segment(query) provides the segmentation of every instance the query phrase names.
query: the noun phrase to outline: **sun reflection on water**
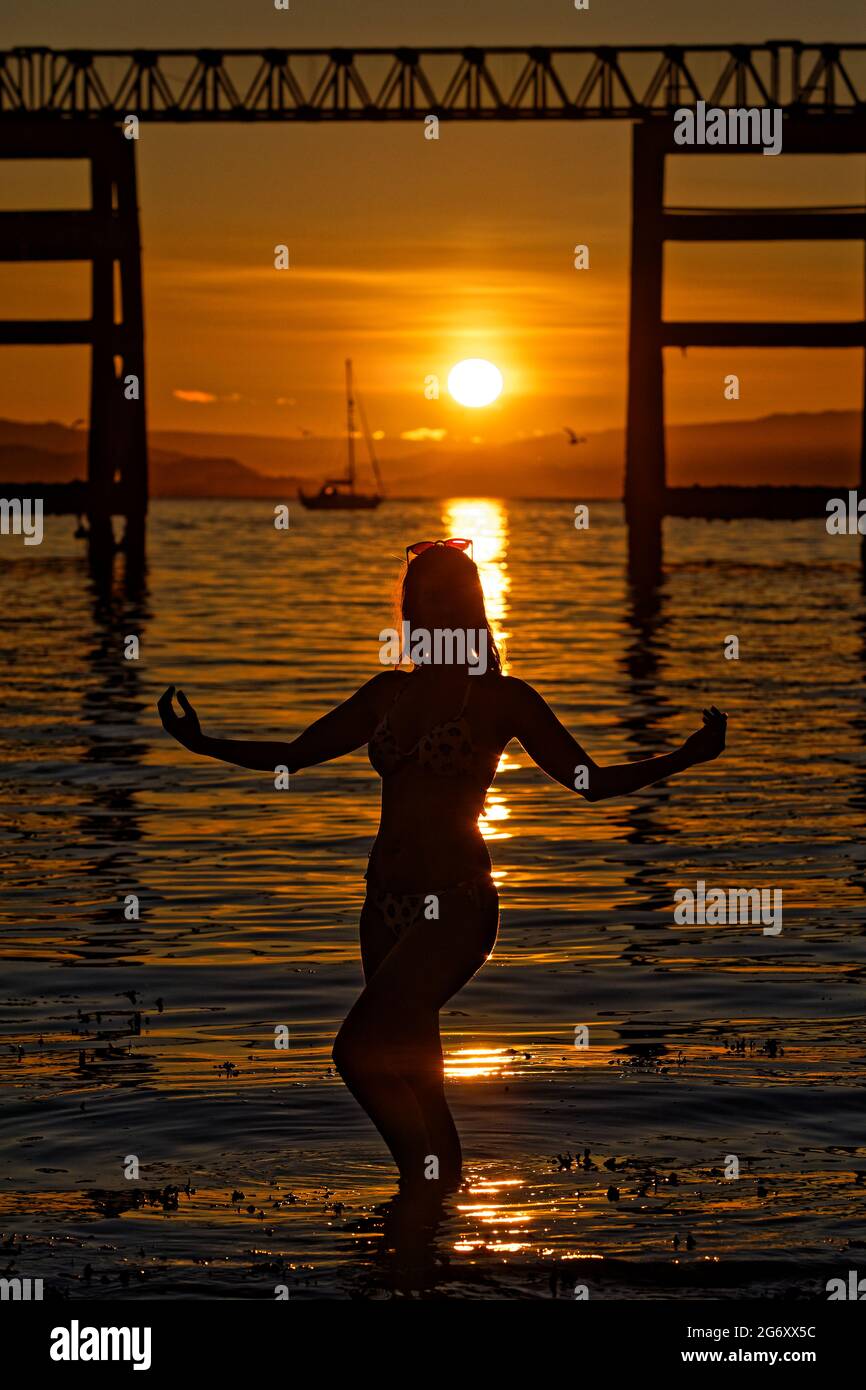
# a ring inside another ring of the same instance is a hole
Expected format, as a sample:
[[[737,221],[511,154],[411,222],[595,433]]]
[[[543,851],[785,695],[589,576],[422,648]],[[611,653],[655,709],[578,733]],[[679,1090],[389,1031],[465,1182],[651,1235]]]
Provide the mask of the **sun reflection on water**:
[[[533,1214],[523,1206],[510,1205],[508,1199],[513,1195],[510,1189],[524,1187],[518,1178],[495,1180],[477,1179],[470,1187],[467,1194],[468,1199],[458,1204],[458,1211],[463,1219],[480,1227],[476,1232],[463,1234],[454,1244],[454,1250],[463,1254],[484,1250],[501,1254],[515,1254],[530,1248],[529,1230]]]
[[[508,517],[504,505],[496,499],[450,499],[445,504],[443,516],[444,535],[470,537],[473,542],[473,557],[478,568],[483,590],[487,614],[497,645],[506,641],[510,634],[504,626],[509,607],[508,596],[511,584],[506,560],[508,537]],[[507,672],[507,662],[503,661],[503,670]]]
[[[479,571],[488,619],[496,642],[501,652],[503,673],[507,674],[508,664],[503,645],[510,635],[505,625],[509,609],[510,578],[506,561],[508,538],[508,514],[503,503],[495,499],[450,499],[445,504],[443,515],[444,534],[471,538],[473,542],[473,557]],[[511,835],[504,825],[511,815],[506,796],[499,786],[488,790],[485,806],[478,823],[482,836],[488,841],[510,839]],[[498,765],[497,776],[517,765],[503,752]]]
[[[509,1069],[514,1059],[514,1053],[510,1049],[476,1047],[459,1049],[445,1057],[444,1072],[447,1077],[454,1079],[468,1079],[484,1077],[506,1077],[510,1074]]]

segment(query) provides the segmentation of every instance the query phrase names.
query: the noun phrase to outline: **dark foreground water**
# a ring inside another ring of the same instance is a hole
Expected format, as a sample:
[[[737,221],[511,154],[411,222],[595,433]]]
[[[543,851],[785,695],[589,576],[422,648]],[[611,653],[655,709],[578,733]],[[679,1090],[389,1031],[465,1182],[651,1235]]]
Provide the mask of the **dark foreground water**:
[[[375,832],[378,786],[362,753],[300,775],[281,793],[268,778],[193,758],[162,734],[153,705],[170,680],[194,698],[209,733],[290,737],[374,672],[404,543],[430,534],[473,535],[497,629],[506,634],[511,670],[536,684],[597,760],[623,760],[673,748],[712,700],[731,714],[727,757],[633,798],[591,806],[550,783],[515,744],[504,758],[485,816],[503,908],[495,957],[443,1015],[450,1089],[471,1180],[438,1229],[431,1288],[450,1297],[569,1297],[579,1282],[595,1297],[743,1297],[763,1293],[825,1297],[825,1280],[866,1264],[866,1046],[864,1042],[864,628],[856,538],[828,536],[822,523],[668,521],[666,581],[658,595],[635,604],[626,584],[620,507],[593,503],[589,531],[574,530],[572,504],[451,500],[440,504],[389,503],[379,514],[327,517],[293,510],[290,532],[276,532],[266,503],[156,502],[145,591],[95,588],[68,519],[48,519],[42,547],[3,538],[2,667],[2,998],[0,1208],[5,1272],[44,1278],[47,1296],[267,1297],[285,1283],[294,1297],[384,1296],[393,1285],[379,1258],[382,1202],[395,1190],[390,1157],[330,1066],[331,1039],[360,986],[356,933],[366,855]],[[676,926],[673,893],[703,878],[709,886],[782,889],[782,933],[751,924]],[[140,637],[140,659],[123,658],[127,635]],[[140,899],[140,921],[125,920],[124,900]],[[273,1046],[277,1025],[289,1027],[288,1051]],[[739,637],[740,660],[723,657],[728,636]],[[575,1048],[577,1026],[587,1025],[589,1047]]]

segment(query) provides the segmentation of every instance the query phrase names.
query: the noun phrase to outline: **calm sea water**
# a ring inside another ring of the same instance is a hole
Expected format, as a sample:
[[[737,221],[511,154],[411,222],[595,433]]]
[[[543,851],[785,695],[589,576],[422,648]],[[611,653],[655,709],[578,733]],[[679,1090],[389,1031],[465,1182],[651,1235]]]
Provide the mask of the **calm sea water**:
[[[865,1263],[864,1000],[865,625],[856,539],[827,536],[822,522],[667,522],[665,582],[657,595],[635,601],[626,582],[621,508],[592,503],[589,530],[575,531],[571,504],[455,500],[388,504],[376,515],[293,514],[289,532],[276,532],[269,503],[156,502],[144,592],[95,588],[68,519],[49,519],[41,548],[2,539],[3,952],[0,1169],[4,1264],[62,1296],[271,1297],[278,1281],[299,1297],[387,1296],[377,1206],[395,1190],[390,1156],[330,1066],[331,1039],[361,985],[356,935],[367,852],[376,831],[378,786],[363,752],[299,775],[283,793],[266,777],[194,758],[162,734],[154,702],[169,681],[183,685],[208,731],[230,737],[292,736],[375,672],[405,542],[436,534],[473,535],[496,628],[505,635],[511,671],[535,683],[597,760],[622,761],[674,748],[712,701],[731,715],[727,757],[634,797],[591,806],[551,783],[513,744],[490,793],[484,821],[502,897],[502,928],[493,960],[443,1014],[449,1085],[471,1180],[438,1232],[437,1292],[453,1297],[550,1297],[586,1282],[592,1297],[740,1297],[764,1291],[823,1296],[824,1280]],[[782,889],[785,925],[777,937],[754,925],[675,926],[674,892],[701,879],[710,886]],[[123,658],[127,635],[140,637],[140,659]],[[289,1027],[288,1051],[273,1048],[276,1025]],[[124,918],[128,894],[140,899],[140,920]],[[739,661],[723,657],[728,636],[739,637]],[[574,1047],[576,1026],[589,1027],[589,1048]],[[138,1181],[123,1176],[132,1155],[141,1167]]]

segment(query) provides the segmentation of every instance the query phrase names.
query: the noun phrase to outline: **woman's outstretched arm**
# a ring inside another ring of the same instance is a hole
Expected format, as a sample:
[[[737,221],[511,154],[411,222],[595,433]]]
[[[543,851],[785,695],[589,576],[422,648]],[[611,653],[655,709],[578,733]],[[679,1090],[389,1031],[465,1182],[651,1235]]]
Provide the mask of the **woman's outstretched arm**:
[[[291,772],[339,757],[364,745],[369,739],[378,721],[378,702],[372,688],[392,673],[380,673],[343,703],[315,722],[293,741],[254,741],[219,739],[207,736],[201,729],[198,715],[182,691],[175,692],[184,715],[178,715],[173,705],[174,687],[169,685],[157,705],[164,729],[190,751],[253,770],[273,772],[276,767],[286,767]]]
[[[552,778],[591,801],[629,794],[665,779],[694,765],[717,758],[724,748],[727,716],[713,706],[703,712],[703,726],[688,737],[678,749],[671,753],[633,762],[602,766],[596,763],[564,727],[541,696],[525,682],[509,677],[507,681],[509,710],[514,734],[533,760]]]

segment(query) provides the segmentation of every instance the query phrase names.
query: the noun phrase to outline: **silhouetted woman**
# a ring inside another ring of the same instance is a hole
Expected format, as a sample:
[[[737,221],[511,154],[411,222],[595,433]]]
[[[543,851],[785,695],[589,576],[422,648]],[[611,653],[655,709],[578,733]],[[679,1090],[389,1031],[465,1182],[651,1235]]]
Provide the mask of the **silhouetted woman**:
[[[436,541],[409,546],[402,586],[402,618],[413,633],[472,633],[459,663],[437,662],[435,644],[407,672],[394,668],[377,674],[348,699],[291,741],[259,742],[223,740],[202,734],[196,713],[180,690],[176,694],[184,715],[173,710],[173,686],[158,701],[164,728],[191,751],[269,774],[281,765],[293,772],[334,759],[367,745],[370,762],[382,779],[381,821],[369,862],[359,937],[366,985],[337,1034],[333,1055],[337,1070],[381,1134],[398,1165],[403,1192],[420,1192],[437,1173],[439,1192],[460,1182],[461,1146],[444,1093],[439,1012],[491,955],[498,929],[498,898],[478,820],[504,748],[515,738],[548,776],[591,802],[634,792],[722,753],[727,719],[714,706],[704,712],[703,724],[677,751],[640,761],[603,767],[594,762],[529,683],[501,673],[501,661],[486,615],[478,571],[463,541]]]

